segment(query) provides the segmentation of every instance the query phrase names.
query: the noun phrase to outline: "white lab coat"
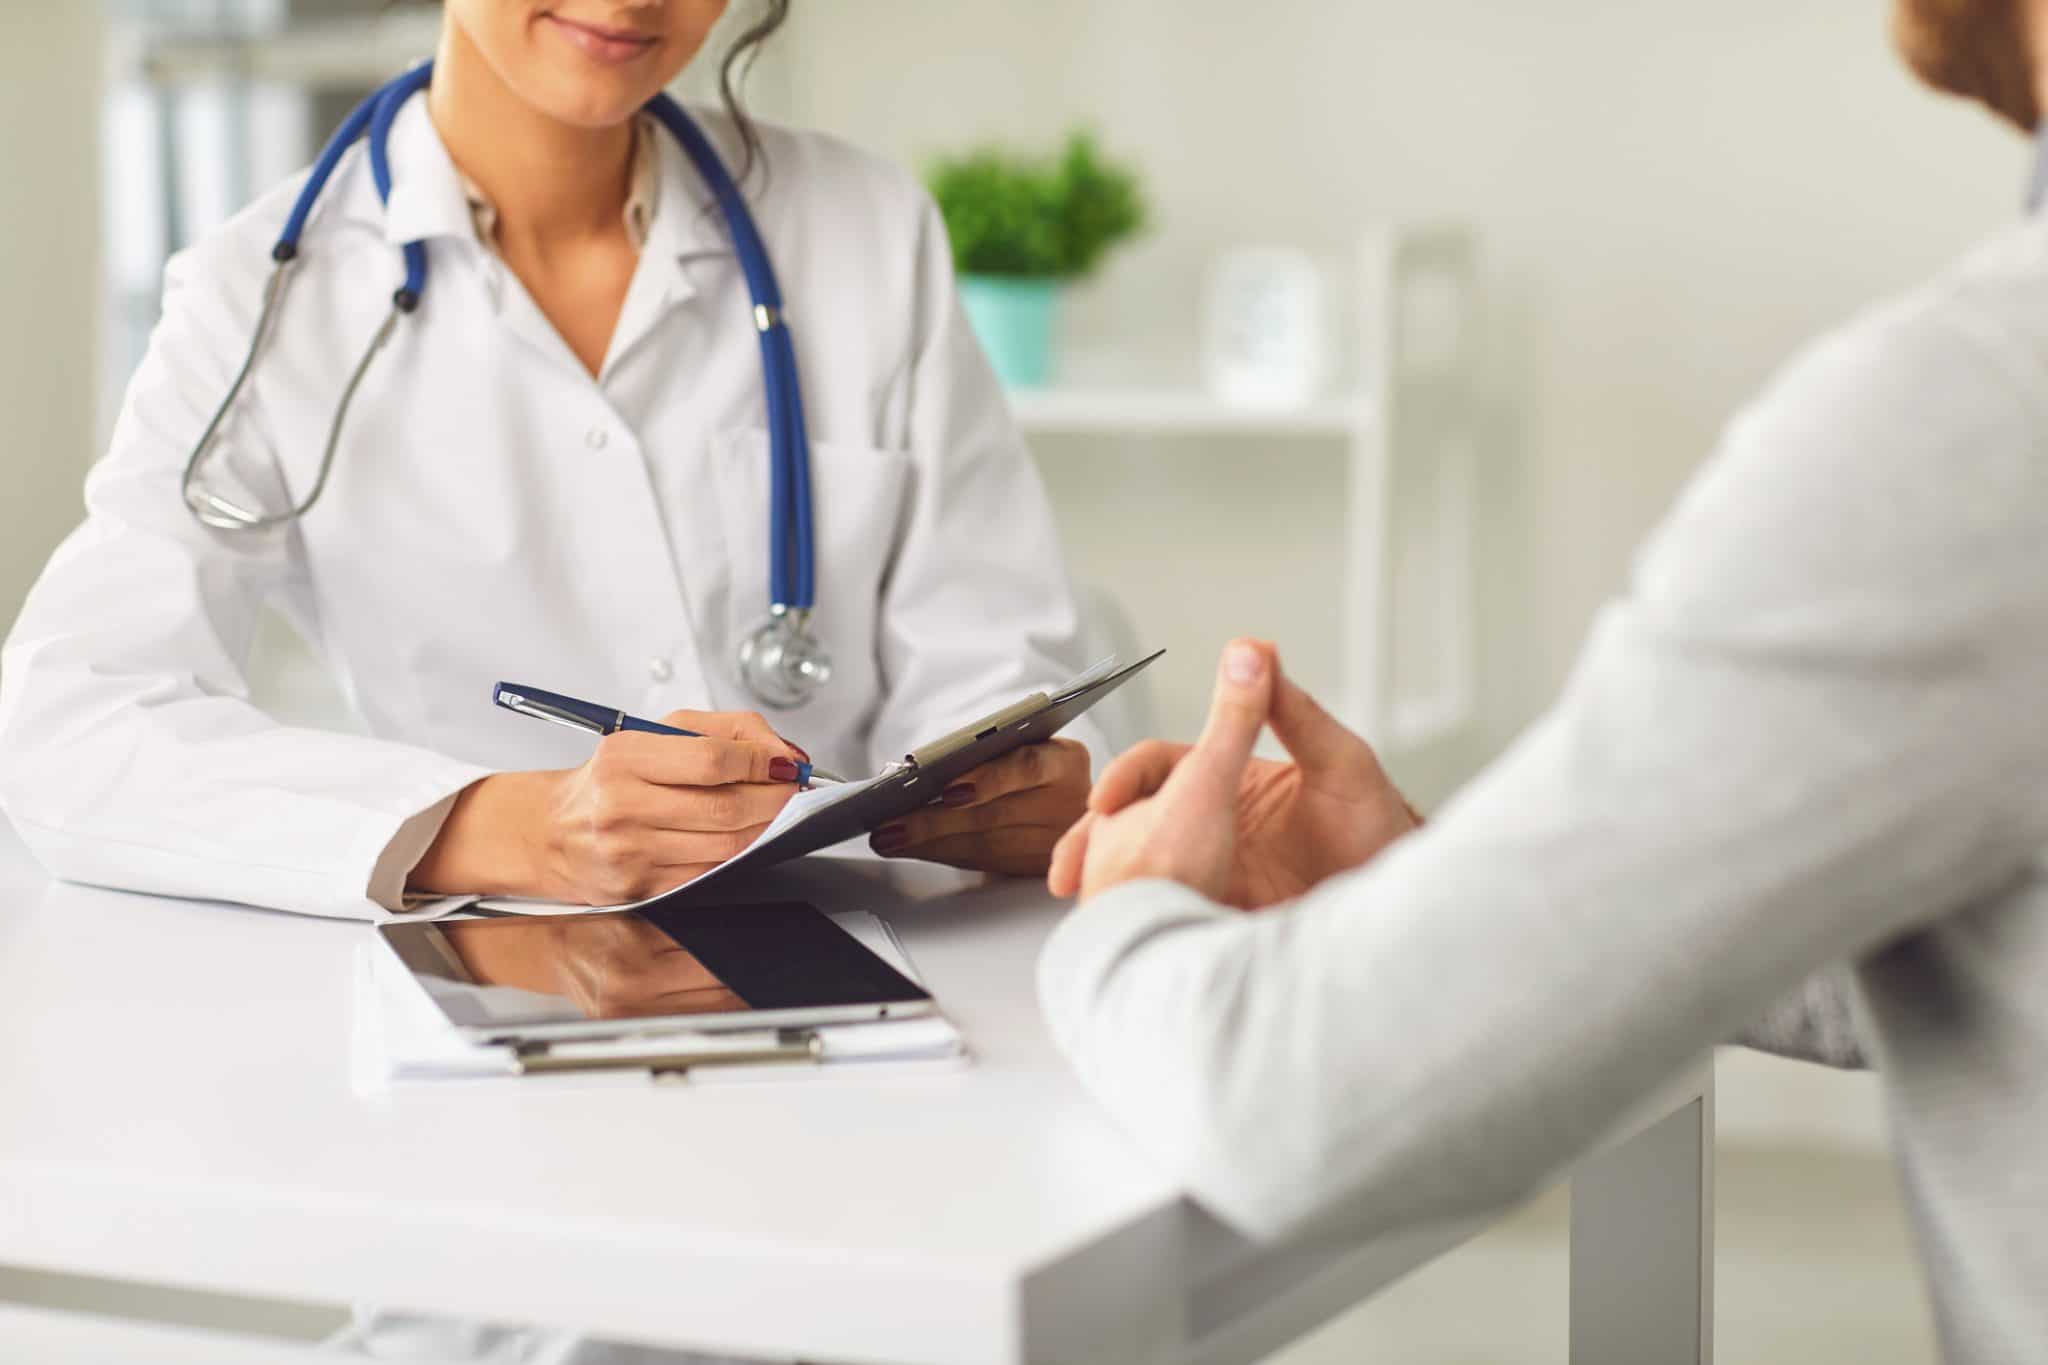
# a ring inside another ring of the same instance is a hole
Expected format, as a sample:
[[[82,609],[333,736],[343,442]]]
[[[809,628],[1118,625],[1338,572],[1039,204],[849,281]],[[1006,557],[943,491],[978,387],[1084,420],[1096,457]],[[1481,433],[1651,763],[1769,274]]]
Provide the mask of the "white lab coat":
[[[343,382],[390,305],[403,240],[427,239],[430,271],[421,308],[402,324],[358,393],[325,497],[297,527],[228,534],[196,525],[178,494],[182,464],[241,361],[296,182],[278,188],[167,266],[164,316],[128,392],[109,452],[87,480],[88,519],[55,554],[0,655],[0,804],[56,876],[144,891],[225,899],[328,915],[377,916],[371,878],[449,795],[492,770],[576,765],[592,740],[491,706],[492,682],[515,679],[654,716],[678,707],[752,709],[733,667],[738,640],[766,616],[768,466],[761,367],[747,293],[722,220],[680,148],[659,135],[659,206],[600,375],[594,380],[475,231],[458,174],[418,97],[399,116],[389,144],[396,185],[380,205],[360,146],[343,161],[312,219],[275,328],[213,458],[236,481],[309,487]],[[789,307],[812,441],[819,632],[836,665],[832,683],[811,705],[770,719],[825,766],[858,772],[1078,668],[1078,622],[1046,499],[997,386],[958,310],[945,231],[926,195],[901,171],[826,137],[764,128],[766,165],[750,196]],[[340,677],[371,738],[285,727],[249,703],[243,662],[263,608],[280,608]],[[701,113],[730,160],[737,141],[725,120]]]

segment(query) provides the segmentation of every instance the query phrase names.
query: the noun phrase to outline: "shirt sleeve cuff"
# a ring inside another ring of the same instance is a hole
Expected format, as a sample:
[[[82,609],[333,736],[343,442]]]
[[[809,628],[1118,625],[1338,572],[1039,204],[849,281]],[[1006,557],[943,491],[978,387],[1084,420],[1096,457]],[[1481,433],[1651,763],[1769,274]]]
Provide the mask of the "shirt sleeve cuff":
[[[403,819],[394,832],[388,835],[376,853],[365,891],[366,899],[387,913],[397,913],[406,910],[406,881],[436,839],[461,791],[488,774],[483,770],[466,770],[446,775],[431,788],[434,794],[420,807]]]
[[[1040,1001],[1057,1042],[1069,1055],[1091,1005],[1123,959],[1157,934],[1176,928],[1237,918],[1238,913],[1211,901],[1197,891],[1176,882],[1156,879],[1125,883],[1080,903],[1056,926],[1041,952],[1038,967]]]

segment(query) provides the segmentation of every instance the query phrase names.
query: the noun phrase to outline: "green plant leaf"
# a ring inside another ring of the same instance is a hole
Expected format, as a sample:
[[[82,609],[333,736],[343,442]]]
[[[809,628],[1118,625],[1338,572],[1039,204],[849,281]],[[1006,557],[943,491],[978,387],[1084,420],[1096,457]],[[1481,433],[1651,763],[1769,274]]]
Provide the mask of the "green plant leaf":
[[[1102,161],[1092,134],[1080,130],[1070,136],[1058,169],[1058,198],[1061,205],[1064,267],[1067,274],[1076,276],[1089,274],[1110,247],[1140,231],[1146,216],[1134,173]]]
[[[1081,130],[1070,135],[1058,160],[1050,162],[1018,156],[990,146],[934,162],[926,179],[947,228],[958,273],[1036,278],[1069,278],[1090,272],[1110,247],[1141,230],[1147,217],[1137,177],[1130,169],[1103,161],[1093,135]]]

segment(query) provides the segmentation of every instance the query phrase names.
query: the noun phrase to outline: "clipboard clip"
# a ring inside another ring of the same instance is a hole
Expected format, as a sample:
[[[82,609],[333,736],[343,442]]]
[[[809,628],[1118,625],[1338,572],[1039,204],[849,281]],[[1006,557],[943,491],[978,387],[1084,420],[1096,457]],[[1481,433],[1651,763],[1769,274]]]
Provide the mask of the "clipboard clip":
[[[899,763],[892,763],[884,772],[913,770],[929,767],[1017,722],[1027,720],[1051,704],[1047,693],[1037,692],[964,726],[911,752]]]
[[[1012,704],[972,722],[907,754],[904,759],[886,764],[881,775],[885,777],[929,767],[1004,729],[1029,720],[1047,709],[1067,702],[1115,675],[1121,665],[1118,656],[1111,655],[1069,680],[1053,693],[1035,692]]]
[[[823,1060],[823,1042],[814,1028],[799,1028],[721,1038],[714,1034],[688,1033],[589,1040],[557,1040],[521,1044],[514,1049],[514,1065],[519,1074],[540,1074],[603,1069],[644,1069],[657,1075],[681,1075],[700,1067],[816,1062]]]

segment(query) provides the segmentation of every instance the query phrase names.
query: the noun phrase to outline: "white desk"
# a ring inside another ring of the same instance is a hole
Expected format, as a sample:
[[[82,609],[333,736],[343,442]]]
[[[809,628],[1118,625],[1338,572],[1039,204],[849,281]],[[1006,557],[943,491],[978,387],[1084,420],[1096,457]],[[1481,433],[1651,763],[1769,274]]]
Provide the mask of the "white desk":
[[[346,1077],[356,925],[48,884],[0,824],[0,1263],[311,1303],[362,1300],[490,1319],[572,1325],[615,1337],[815,1360],[945,1364],[1251,1362],[1467,1237],[1476,1227],[1418,1229],[1364,1246],[1252,1247],[1192,1208],[1095,1109],[1065,1072],[1039,1023],[1030,982],[1035,955],[1059,908],[1030,882],[975,886],[941,870],[858,866],[855,902],[885,914],[978,1055],[958,1074],[752,1086],[405,1092],[372,1103],[355,1096]],[[1703,1063],[1582,1167],[1574,1204],[1573,1359],[1643,1365],[1709,1359],[1711,1081]],[[848,905],[844,872],[813,867],[789,873],[790,890]]]

